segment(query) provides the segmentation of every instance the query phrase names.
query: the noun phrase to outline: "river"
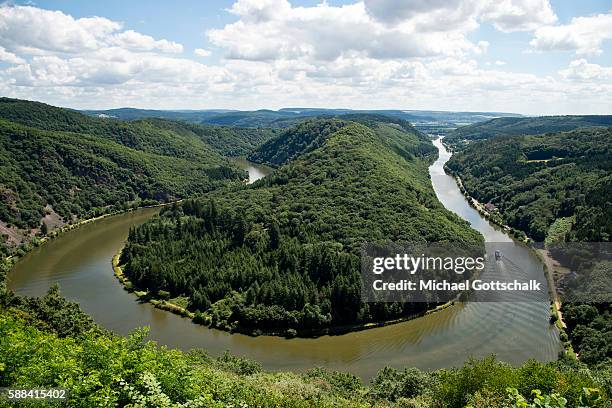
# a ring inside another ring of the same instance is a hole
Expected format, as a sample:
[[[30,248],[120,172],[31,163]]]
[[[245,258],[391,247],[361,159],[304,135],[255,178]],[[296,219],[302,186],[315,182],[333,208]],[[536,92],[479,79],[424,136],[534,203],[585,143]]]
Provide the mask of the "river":
[[[140,326],[150,326],[150,338],[160,344],[182,349],[203,348],[215,356],[228,349],[234,354],[258,360],[268,370],[305,370],[316,365],[351,372],[365,379],[371,378],[378,370],[387,365],[400,368],[414,366],[425,370],[461,365],[469,356],[482,357],[494,353],[502,360],[518,364],[530,358],[546,361],[555,359],[559,350],[558,331],[549,322],[548,302],[472,303],[454,306],[418,319],[394,325],[336,336],[324,336],[314,339],[287,339],[269,336],[252,337],[215,330],[193,324],[189,320],[138,302],[135,296],[125,291],[112,273],[111,258],[122,246],[130,227],[143,222],[156,213],[159,209],[145,209],[106,218],[71,231],[28,254],[18,262],[8,276],[8,286],[19,294],[42,295],[52,283],[59,282],[64,297],[75,301],[101,325],[124,336]],[[510,238],[483,219],[470,207],[453,180],[443,172],[443,165],[450,156],[438,139],[435,144],[440,151],[440,157],[430,168],[432,183],[441,203],[465,219],[490,242],[511,242]],[[271,169],[247,163],[242,167],[258,169],[250,181],[267,174]],[[517,244],[515,250],[525,257],[532,256],[527,249]]]
[[[259,179],[260,179],[271,173],[274,170],[270,167],[249,161],[243,157],[236,157],[231,160],[244,170],[248,171],[249,177],[248,184],[251,184]]]

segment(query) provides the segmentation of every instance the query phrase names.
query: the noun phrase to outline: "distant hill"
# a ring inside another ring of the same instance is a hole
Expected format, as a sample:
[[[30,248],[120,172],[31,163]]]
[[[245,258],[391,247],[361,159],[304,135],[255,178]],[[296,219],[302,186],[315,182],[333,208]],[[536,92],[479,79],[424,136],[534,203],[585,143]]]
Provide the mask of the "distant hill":
[[[133,120],[147,118],[158,118],[172,120],[178,120],[196,123],[200,123],[204,121],[208,118],[233,111],[220,109],[206,110],[184,110],[180,111],[168,110],[140,109],[134,108],[116,108],[118,109],[100,110],[84,110],[80,112],[90,116],[105,118],[111,118],[125,120]]]
[[[239,182],[246,174],[220,154],[246,148],[237,141],[243,135],[249,148],[257,137],[252,130],[244,131],[240,136],[232,130],[223,128],[223,136],[217,135],[216,129],[186,125],[180,122],[144,121],[130,122],[93,118],[74,111],[34,102],[4,98],[0,99],[0,252],[4,253],[27,240],[41,228],[49,230],[74,220],[97,215],[131,205],[160,202],[197,195],[233,181]]]
[[[240,156],[245,156],[264,142],[273,137],[279,132],[279,130],[267,128],[245,128],[210,125],[200,125],[178,121],[152,118],[135,121],[131,123],[153,126],[158,129],[167,130],[186,137],[196,138],[201,140],[222,155],[231,157]]]
[[[42,130],[80,133],[99,137],[122,145],[140,151],[190,159],[198,159],[205,162],[210,158],[219,156],[213,147],[204,143],[198,138],[188,135],[176,134],[166,129],[156,127],[154,123],[148,122],[135,123],[97,118],[84,115],[76,111],[56,107],[41,103],[7,98],[0,98],[0,118],[26,126]]]
[[[85,133],[111,139],[126,146],[140,150],[191,158],[205,150],[212,154],[213,150],[225,156],[234,156],[245,155],[275,134],[274,130],[198,125],[178,120],[153,117],[141,120],[139,114],[158,113],[166,113],[167,111],[120,109],[116,111],[128,111],[134,113],[132,121],[118,120],[108,117],[85,115],[77,111],[55,107],[41,103],[0,97],[0,118],[24,125],[46,130]],[[203,159],[207,157],[198,156]]]
[[[277,110],[271,110],[265,109],[253,111],[212,110],[196,111],[172,111],[123,108],[107,110],[82,111],[87,114],[94,116],[127,120],[132,120],[153,117],[174,120],[178,120],[200,124],[209,124],[225,126],[286,128],[294,126],[299,122],[309,118],[320,117],[336,117],[348,114],[376,114],[399,118],[411,122],[422,131],[435,133],[446,132],[457,127],[498,117],[518,117],[522,115],[498,112],[460,112],[438,111],[398,110],[362,110],[340,109],[310,108],[285,108]]]
[[[258,126],[286,127],[294,125],[296,119],[300,119],[316,117],[338,117],[350,114],[371,114],[397,118],[409,121],[417,127],[434,123],[438,124],[445,123],[454,127],[486,120],[497,117],[514,116],[521,116],[516,114],[492,112],[459,112],[437,111],[395,110],[362,110],[340,109],[284,108],[277,111],[268,110],[229,112],[205,119],[206,123],[247,127]]]
[[[554,116],[532,117],[502,117],[458,128],[449,134],[445,139],[446,142],[459,148],[472,141],[487,139],[502,136],[511,136],[548,133],[568,131],[584,127],[603,127],[612,126],[612,115],[586,115],[584,116]]]

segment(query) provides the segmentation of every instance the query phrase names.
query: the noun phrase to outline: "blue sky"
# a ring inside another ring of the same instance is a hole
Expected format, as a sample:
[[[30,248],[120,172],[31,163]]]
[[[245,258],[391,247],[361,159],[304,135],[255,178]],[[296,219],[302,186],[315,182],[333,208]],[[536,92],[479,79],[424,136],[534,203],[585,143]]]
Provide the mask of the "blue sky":
[[[604,0],[570,1],[526,0],[418,0],[310,1],[260,0],[158,2],[114,0],[102,2],[74,1],[5,2],[0,10],[0,94],[79,108],[104,108],[127,106],[166,109],[234,108],[239,109],[277,108],[289,106],[508,111],[531,114],[612,113],[612,4]]]

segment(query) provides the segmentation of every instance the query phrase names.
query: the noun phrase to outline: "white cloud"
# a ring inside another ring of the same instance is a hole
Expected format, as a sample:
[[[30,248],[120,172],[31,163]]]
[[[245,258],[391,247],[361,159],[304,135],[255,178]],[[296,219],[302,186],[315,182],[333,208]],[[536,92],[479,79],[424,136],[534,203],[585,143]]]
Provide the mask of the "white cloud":
[[[579,59],[571,62],[567,68],[559,71],[559,74],[564,78],[569,80],[592,81],[596,81],[612,79],[612,67],[606,67],[596,64],[589,63],[584,59]]]
[[[491,44],[487,41],[479,41],[475,50],[476,54],[483,54],[487,53],[490,45]]]
[[[257,22],[273,20],[278,16],[284,15],[291,10],[291,4],[286,0],[241,0],[235,2],[232,6],[230,10],[232,13],[242,17],[251,22]]]
[[[576,54],[585,54],[598,55],[602,53],[601,46],[604,41],[612,39],[612,12],[607,14],[601,14],[585,17],[579,17],[573,18],[569,24],[565,25],[551,26],[541,27],[535,31],[534,38],[529,44],[536,49],[544,51],[556,50],[575,51]]]
[[[121,28],[119,23],[100,17],[76,19],[59,11],[50,11],[28,6],[15,7],[2,4],[0,8],[0,43],[7,49],[11,51],[38,54],[49,52],[75,53],[96,49],[103,38]]]
[[[462,27],[473,27],[479,20],[490,22],[499,30],[504,32],[523,31],[529,31],[544,25],[548,25],[556,22],[556,16],[548,0],[402,0],[364,0],[368,12],[378,20],[390,24],[398,24],[412,19],[422,28],[429,27],[455,29]]]
[[[477,24],[475,18],[481,5],[481,0],[407,0],[403,1],[391,0],[364,0],[367,12],[378,21],[384,24],[396,25],[409,23],[420,29],[446,30],[469,29],[475,28]]]
[[[134,84],[156,87],[169,83],[200,83],[210,85],[224,77],[222,68],[206,66],[191,60],[167,56],[183,52],[183,45],[164,39],[159,39],[131,30],[123,30],[120,23],[101,17],[84,18],[76,19],[59,11],[53,11],[32,7],[2,5],[0,9],[0,61],[17,65],[0,71],[0,78],[18,87],[80,87],[90,89],[94,87],[124,86]]]
[[[0,45],[0,62],[4,62],[12,64],[20,64],[25,63],[25,60],[19,57],[13,53],[7,51],[2,47]]]
[[[482,20],[492,22],[497,29],[504,32],[525,31],[530,31],[542,26],[552,24],[556,22],[557,18],[550,4],[549,0],[492,0],[483,7],[482,16]]]
[[[212,53],[210,50],[208,50],[200,48],[196,48],[194,51],[194,54],[200,57],[208,57],[213,54]]]
[[[76,19],[63,13],[31,7],[0,7],[0,62],[0,95],[40,100],[64,106],[99,108],[129,105],[156,108],[193,108],[222,107],[243,109],[290,106],[343,106],[355,108],[371,108],[485,110],[554,113],[612,107],[612,89],[607,68],[578,61],[552,78],[507,70],[501,61],[492,60],[485,70],[477,61],[494,43],[470,41],[469,35],[485,20],[506,31],[524,30],[553,21],[554,16],[546,12],[547,1],[432,0],[392,2],[382,0],[361,2],[335,7],[324,3],[314,7],[293,7],[285,0],[239,0],[229,9],[235,17],[235,22],[208,32],[208,39],[225,52],[227,58],[205,64],[198,58],[211,55],[208,49],[196,48],[193,55],[184,55],[180,44],[123,28],[121,23],[101,17]],[[526,15],[519,10],[533,10],[534,15]]]
[[[122,48],[140,51],[150,51],[157,50],[170,53],[181,53],[183,50],[183,45],[170,41],[164,39],[160,40],[155,40],[153,37],[136,32],[132,30],[128,30],[114,35],[107,40],[108,44],[118,46]]]
[[[412,58],[455,55],[486,52],[486,41],[475,45],[467,37],[484,21],[492,23],[496,28],[504,32],[533,30],[556,21],[556,16],[548,0],[365,0],[341,6],[331,6],[325,2],[313,7],[294,7],[286,0],[237,0],[229,11],[238,17],[238,21],[207,32],[209,39],[213,44],[226,49],[226,58],[264,61],[301,58],[313,61],[331,61],[341,56],[351,53],[378,59]]]
[[[29,6],[17,6],[1,5],[0,10],[0,43],[7,49],[14,52],[38,55],[56,52],[71,54],[77,54],[90,51],[94,51],[103,47],[117,46],[122,48],[140,51],[149,51],[156,50],[164,52],[177,53],[182,52],[182,45],[165,39],[157,40],[150,36],[139,33],[132,30],[122,31],[122,24],[102,17],[81,18],[76,19],[59,11],[51,11]]]
[[[323,3],[315,7],[293,7],[285,0],[267,0],[261,3],[250,0],[238,0],[230,10],[241,18],[237,21],[222,28],[208,31],[209,40],[214,44],[227,50],[227,58],[253,60],[306,59],[312,61],[332,61],[346,54],[356,54],[377,59],[396,58],[410,58],[441,55],[459,55],[479,49],[464,36],[476,25],[463,23],[452,27],[445,24],[434,25],[423,15],[396,25],[390,25],[380,21],[371,15],[363,2],[336,7]]]

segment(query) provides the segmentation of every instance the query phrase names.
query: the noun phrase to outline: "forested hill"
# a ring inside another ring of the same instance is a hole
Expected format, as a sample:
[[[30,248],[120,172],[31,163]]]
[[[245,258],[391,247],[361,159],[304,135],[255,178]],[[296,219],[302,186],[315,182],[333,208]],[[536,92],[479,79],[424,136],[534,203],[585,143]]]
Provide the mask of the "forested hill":
[[[148,152],[190,159],[199,159],[205,162],[219,154],[232,156],[245,154],[273,135],[273,131],[268,130],[233,128],[217,126],[196,125],[160,119],[144,119],[131,122],[109,118],[101,118],[85,115],[73,110],[60,108],[37,102],[6,98],[0,98],[0,118],[39,129],[53,131],[63,131],[86,134],[110,140],[131,148]]]
[[[219,153],[225,156],[245,156],[264,142],[278,134],[278,130],[267,128],[245,128],[210,125],[200,125],[177,121],[153,118],[137,120],[131,123],[141,126],[152,126],[158,129],[166,130],[187,137],[200,139]]]
[[[226,329],[237,329],[249,332],[260,330],[295,334],[296,330],[320,330],[334,326],[382,320],[422,312],[425,304],[368,305],[361,302],[361,280],[359,270],[359,249],[363,243],[382,241],[453,241],[477,243],[483,238],[465,222],[444,208],[437,200],[428,176],[428,166],[436,157],[431,151],[424,153],[422,135],[393,124],[370,121],[370,127],[351,121],[321,120],[298,126],[292,133],[301,136],[290,140],[317,140],[317,144],[309,149],[270,143],[292,152],[303,152],[291,160],[269,176],[240,191],[219,191],[208,194],[205,200],[189,201],[164,211],[162,215],[133,230],[121,259],[126,274],[136,286],[148,290],[155,296],[188,295],[190,310],[199,312],[195,319]],[[320,134],[306,136],[305,127]]]
[[[458,128],[445,137],[445,143],[452,145],[456,148],[460,148],[470,142],[504,136],[511,136],[563,132],[585,127],[607,127],[612,126],[612,115],[586,115],[582,116],[554,116],[532,117],[503,117]]]
[[[202,137],[183,133],[145,121],[130,123],[91,118],[76,112],[34,102],[2,98],[0,104],[0,253],[6,254],[34,236],[78,219],[93,216],[134,205],[148,204],[188,197],[203,193],[233,180],[238,182],[245,177],[244,173],[205,142]]]
[[[447,164],[448,169],[460,176],[468,193],[481,202],[491,202],[497,206],[505,223],[525,232],[536,241],[543,241],[552,235],[562,233],[567,240],[595,241],[609,241],[612,234],[612,206],[609,198],[612,187],[612,128],[602,129],[578,130],[564,133],[498,138],[470,145],[464,150],[453,155]],[[560,224],[557,220],[565,220],[563,229]]]
[[[336,120],[309,120],[282,132],[280,136],[272,139],[268,141],[249,155],[248,159],[252,161],[269,165],[274,167],[278,167],[304,154],[321,147],[326,141],[329,136],[336,132],[347,124],[347,122]]]
[[[347,114],[335,119],[320,120],[316,119],[308,120],[282,132],[278,137],[272,139],[265,143],[248,156],[249,160],[277,167],[287,163],[294,159],[322,146],[330,136],[351,122],[357,122],[378,130],[389,137],[387,141],[394,150],[406,159],[429,154],[433,154],[437,151],[427,136],[419,132],[408,122],[402,119],[372,114]],[[408,140],[412,140],[409,151],[405,147]],[[397,133],[398,129],[404,132]]]

